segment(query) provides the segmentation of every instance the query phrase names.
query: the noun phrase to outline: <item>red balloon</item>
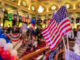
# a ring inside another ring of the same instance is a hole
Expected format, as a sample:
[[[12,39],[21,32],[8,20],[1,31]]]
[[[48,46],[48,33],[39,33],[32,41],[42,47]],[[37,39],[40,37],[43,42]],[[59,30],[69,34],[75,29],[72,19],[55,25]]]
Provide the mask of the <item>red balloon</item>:
[[[16,56],[11,56],[10,60],[18,60],[18,57]]]
[[[2,54],[1,55],[2,59],[10,59],[11,55],[9,50],[4,50]]]
[[[0,56],[2,54],[3,50],[4,49],[0,47]]]

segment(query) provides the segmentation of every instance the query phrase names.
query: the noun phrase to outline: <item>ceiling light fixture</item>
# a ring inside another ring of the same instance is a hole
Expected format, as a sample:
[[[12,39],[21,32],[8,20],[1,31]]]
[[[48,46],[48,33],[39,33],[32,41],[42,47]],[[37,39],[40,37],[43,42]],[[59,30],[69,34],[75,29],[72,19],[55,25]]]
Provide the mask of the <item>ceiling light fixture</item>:
[[[51,10],[55,10],[56,8],[56,6],[54,4],[51,8]]]
[[[42,6],[39,6],[38,12],[41,13],[45,10],[44,9]]]

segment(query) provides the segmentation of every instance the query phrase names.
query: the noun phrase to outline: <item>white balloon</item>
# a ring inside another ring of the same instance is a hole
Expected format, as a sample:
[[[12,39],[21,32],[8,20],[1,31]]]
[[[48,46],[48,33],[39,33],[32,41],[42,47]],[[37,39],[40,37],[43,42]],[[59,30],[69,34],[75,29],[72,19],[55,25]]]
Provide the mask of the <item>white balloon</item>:
[[[4,38],[0,38],[0,46],[3,47],[4,47],[5,43],[6,45],[6,40]]]
[[[13,48],[13,44],[11,43],[7,43],[6,45],[5,43],[4,50],[11,50]]]
[[[11,50],[11,55],[13,56],[17,56],[17,51],[15,50]]]

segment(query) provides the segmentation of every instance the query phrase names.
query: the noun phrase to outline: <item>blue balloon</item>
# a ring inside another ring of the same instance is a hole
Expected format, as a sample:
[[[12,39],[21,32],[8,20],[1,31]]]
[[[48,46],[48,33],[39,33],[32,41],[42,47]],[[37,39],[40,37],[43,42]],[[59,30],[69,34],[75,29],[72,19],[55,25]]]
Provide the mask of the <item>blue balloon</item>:
[[[8,39],[7,35],[3,34],[2,34],[5,39]]]
[[[4,38],[1,34],[0,38]]]
[[[4,38],[5,39],[7,43],[12,43],[11,40],[8,39],[7,35],[3,34],[0,36],[0,38]]]
[[[11,40],[6,40],[7,43],[12,43]]]
[[[31,19],[31,24],[35,25],[35,19]]]
[[[0,31],[0,35],[3,34],[3,30],[1,28]]]
[[[0,60],[3,60],[1,57],[0,55]]]
[[[3,33],[0,37],[1,38],[8,39],[8,37],[4,34]]]

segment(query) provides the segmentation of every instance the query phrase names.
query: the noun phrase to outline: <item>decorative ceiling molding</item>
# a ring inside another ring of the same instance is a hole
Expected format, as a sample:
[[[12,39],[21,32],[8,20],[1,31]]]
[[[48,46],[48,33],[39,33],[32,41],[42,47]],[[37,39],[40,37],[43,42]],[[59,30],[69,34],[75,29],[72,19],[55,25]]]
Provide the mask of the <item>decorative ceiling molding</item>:
[[[32,8],[31,7],[33,4],[35,6],[36,14],[38,9],[38,8],[41,4],[42,7],[43,5],[44,11],[43,13],[47,13],[45,12],[49,13],[47,11],[48,9],[50,13],[51,12],[54,12],[49,10],[53,5],[54,5],[58,8],[56,9],[60,8],[63,4],[70,4],[70,9],[67,10],[70,12],[75,12],[73,11],[77,12],[78,11],[79,13],[80,9],[79,7],[80,1],[80,0],[21,0],[21,4],[22,4],[22,1],[26,1],[26,6],[25,7],[21,5],[20,6],[18,6],[18,2],[17,1],[19,0],[14,0],[17,2],[13,2],[10,0],[5,0],[6,4],[8,1],[9,5],[10,5],[25,11],[29,11],[29,12],[33,10],[29,9],[31,10],[28,10],[28,7]],[[77,9],[73,9],[74,5],[76,8]],[[4,1],[2,0],[0,0],[0,1]]]
[[[52,10],[52,12],[54,10],[57,10],[59,7],[56,5],[54,4],[49,7],[49,11],[51,11]],[[54,8],[52,9],[53,5],[55,8]]]
[[[80,8],[80,2],[77,2],[76,5],[77,8]]]

